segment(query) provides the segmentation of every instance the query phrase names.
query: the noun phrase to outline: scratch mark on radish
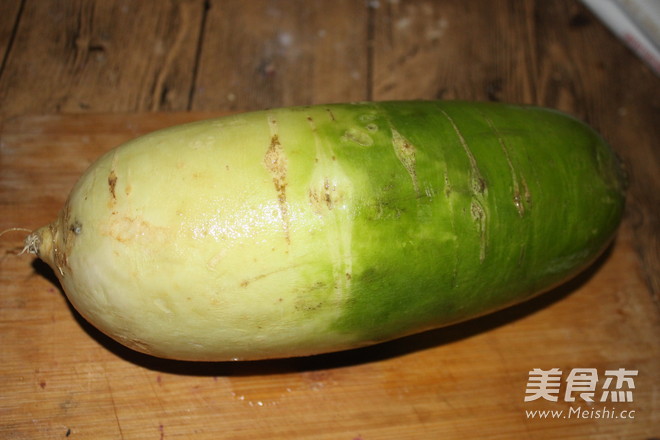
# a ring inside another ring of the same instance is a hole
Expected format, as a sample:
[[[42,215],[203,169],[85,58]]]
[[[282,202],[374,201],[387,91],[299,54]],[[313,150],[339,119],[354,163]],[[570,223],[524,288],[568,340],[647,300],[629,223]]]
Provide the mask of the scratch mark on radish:
[[[479,259],[482,264],[485,259],[488,245],[488,212],[485,201],[488,192],[487,183],[480,171],[475,157],[469,146],[467,141],[456,123],[444,110],[440,109],[440,111],[449,122],[457,137],[469,161],[471,170],[468,185],[472,193],[472,201],[470,207],[471,215],[476,224],[479,235]]]
[[[492,120],[485,115],[482,115],[495,135],[506,159],[511,175],[513,190],[513,203],[520,217],[523,217],[525,213],[525,201],[529,199],[529,193],[526,184],[522,185],[524,186],[524,193],[521,194],[521,187],[516,169],[512,161],[504,138],[495,125]],[[523,183],[524,183],[524,177],[522,177]]]
[[[411,178],[414,190],[418,198],[420,194],[418,179],[416,169],[416,147],[405,138],[393,127],[391,127],[392,138],[392,142],[395,154]]]
[[[459,140],[459,142],[465,152],[470,164],[471,169],[470,180],[470,186],[473,192],[479,194],[485,194],[487,191],[487,184],[480,171],[475,156],[469,147],[468,143],[459,128],[455,122],[442,108],[440,111],[443,115],[450,123]]]
[[[478,229],[480,238],[479,256],[480,262],[483,262],[486,256],[487,236],[487,232],[486,215],[484,210],[482,206],[478,201],[473,199],[470,206],[471,210],[471,215],[473,219],[477,224]]]

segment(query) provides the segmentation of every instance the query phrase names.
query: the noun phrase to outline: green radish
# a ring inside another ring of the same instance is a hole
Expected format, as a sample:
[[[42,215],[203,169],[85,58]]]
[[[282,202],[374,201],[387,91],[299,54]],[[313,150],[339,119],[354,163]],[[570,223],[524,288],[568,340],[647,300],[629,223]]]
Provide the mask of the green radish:
[[[25,247],[52,266],[72,304],[91,324],[126,346],[155,356],[186,360],[215,361],[300,356],[354,348],[455,323],[517,303],[562,283],[592,263],[613,238],[624,209],[624,180],[615,155],[595,131],[572,117],[547,109],[490,103],[406,101],[396,102],[338,104],[266,110],[191,123],[151,133],[113,149],[96,161],[77,182],[57,220],[28,236]]]

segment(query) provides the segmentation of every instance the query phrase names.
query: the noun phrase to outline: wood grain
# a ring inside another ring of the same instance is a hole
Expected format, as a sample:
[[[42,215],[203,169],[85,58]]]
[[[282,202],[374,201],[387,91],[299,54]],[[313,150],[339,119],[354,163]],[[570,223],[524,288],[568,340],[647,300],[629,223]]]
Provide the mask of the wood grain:
[[[21,0],[6,0],[0,6],[0,76],[2,76],[2,72],[6,63],[6,55],[13,41],[13,36],[15,33],[15,27],[21,12]]]
[[[402,1],[385,3],[376,10],[374,49],[374,99],[484,99],[499,100],[505,98],[511,101],[524,103],[535,102],[534,76],[534,40],[529,28],[533,17],[533,2],[502,1],[482,2],[449,2]],[[506,14],[497,12],[503,10],[511,11]]]
[[[577,0],[476,0],[465,2],[446,0],[258,0],[246,2],[235,0],[5,0],[0,8],[0,228],[36,228],[55,217],[75,179],[98,155],[121,142],[157,128],[234,111],[289,105],[370,99],[472,99],[530,103],[554,107],[582,118],[603,134],[624,161],[630,181],[626,218],[614,245],[599,262],[575,280],[528,303],[466,323],[361,350],[309,358],[265,362],[201,364],[163,361],[129,352],[93,329],[70,307],[49,268],[21,252],[24,231],[8,232],[0,237],[0,439],[80,438],[171,439],[421,439],[436,438],[551,439],[660,438],[660,223],[660,80]],[[633,401],[607,406],[635,412],[635,419],[526,417],[526,410],[568,410],[578,404],[523,400],[529,370],[559,368],[566,374],[573,368],[638,369]]]
[[[239,0],[210,1],[205,28],[207,37],[203,41],[192,109],[198,110],[227,109],[251,110],[276,106],[303,105],[327,102],[343,102],[366,99],[367,86],[367,9],[364,3],[351,0],[327,1],[282,1],[258,0],[247,2]]]
[[[14,43],[0,81],[0,113],[15,114],[26,112],[80,112],[157,110],[187,109],[192,82],[202,9],[202,1],[155,1],[137,2],[121,0],[115,1],[65,1],[45,0],[26,4],[14,37]]]

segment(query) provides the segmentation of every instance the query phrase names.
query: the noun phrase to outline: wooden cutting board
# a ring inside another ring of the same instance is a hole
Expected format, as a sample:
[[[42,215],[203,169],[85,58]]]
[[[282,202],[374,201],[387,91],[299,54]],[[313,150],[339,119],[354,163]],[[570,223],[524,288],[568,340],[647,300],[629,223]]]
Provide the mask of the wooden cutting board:
[[[87,324],[70,306],[49,267],[27,254],[19,255],[26,232],[14,231],[0,236],[0,357],[0,439],[319,439],[346,440],[464,438],[525,439],[588,438],[660,438],[660,326],[658,310],[641,278],[638,259],[632,249],[630,226],[624,222],[615,244],[596,264],[573,281],[524,304],[476,320],[368,348],[307,358],[243,363],[193,363],[162,360],[135,353],[118,345]],[[154,129],[214,115],[195,113],[29,116],[8,120],[1,130],[0,230],[14,227],[35,228],[52,221],[74,182],[95,157],[117,144]],[[524,401],[532,369],[560,371],[561,378],[557,401],[542,399]],[[638,373],[620,389],[630,391],[631,402],[598,401],[608,389],[614,391],[615,383],[607,384],[607,371],[623,369]],[[581,384],[569,377],[580,372],[599,375],[593,392],[596,402],[588,403],[569,387]],[[556,411],[555,416],[535,413],[542,410]]]

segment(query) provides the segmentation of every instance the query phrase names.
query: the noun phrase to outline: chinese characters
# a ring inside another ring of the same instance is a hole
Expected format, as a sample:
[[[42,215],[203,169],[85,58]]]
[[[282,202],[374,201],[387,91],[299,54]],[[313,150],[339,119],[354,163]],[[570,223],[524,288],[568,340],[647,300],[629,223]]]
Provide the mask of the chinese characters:
[[[557,368],[546,370],[536,368],[530,371],[526,389],[525,402],[543,399],[553,402],[557,402],[561,396],[565,402],[575,402],[577,398],[587,402],[633,402],[634,379],[638,374],[638,370],[627,370],[623,368],[616,370],[605,370],[604,375],[605,379],[601,388],[598,388],[599,376],[597,369],[593,368],[573,368],[568,374],[565,380],[566,386],[562,396],[560,392],[563,376],[563,372]]]

